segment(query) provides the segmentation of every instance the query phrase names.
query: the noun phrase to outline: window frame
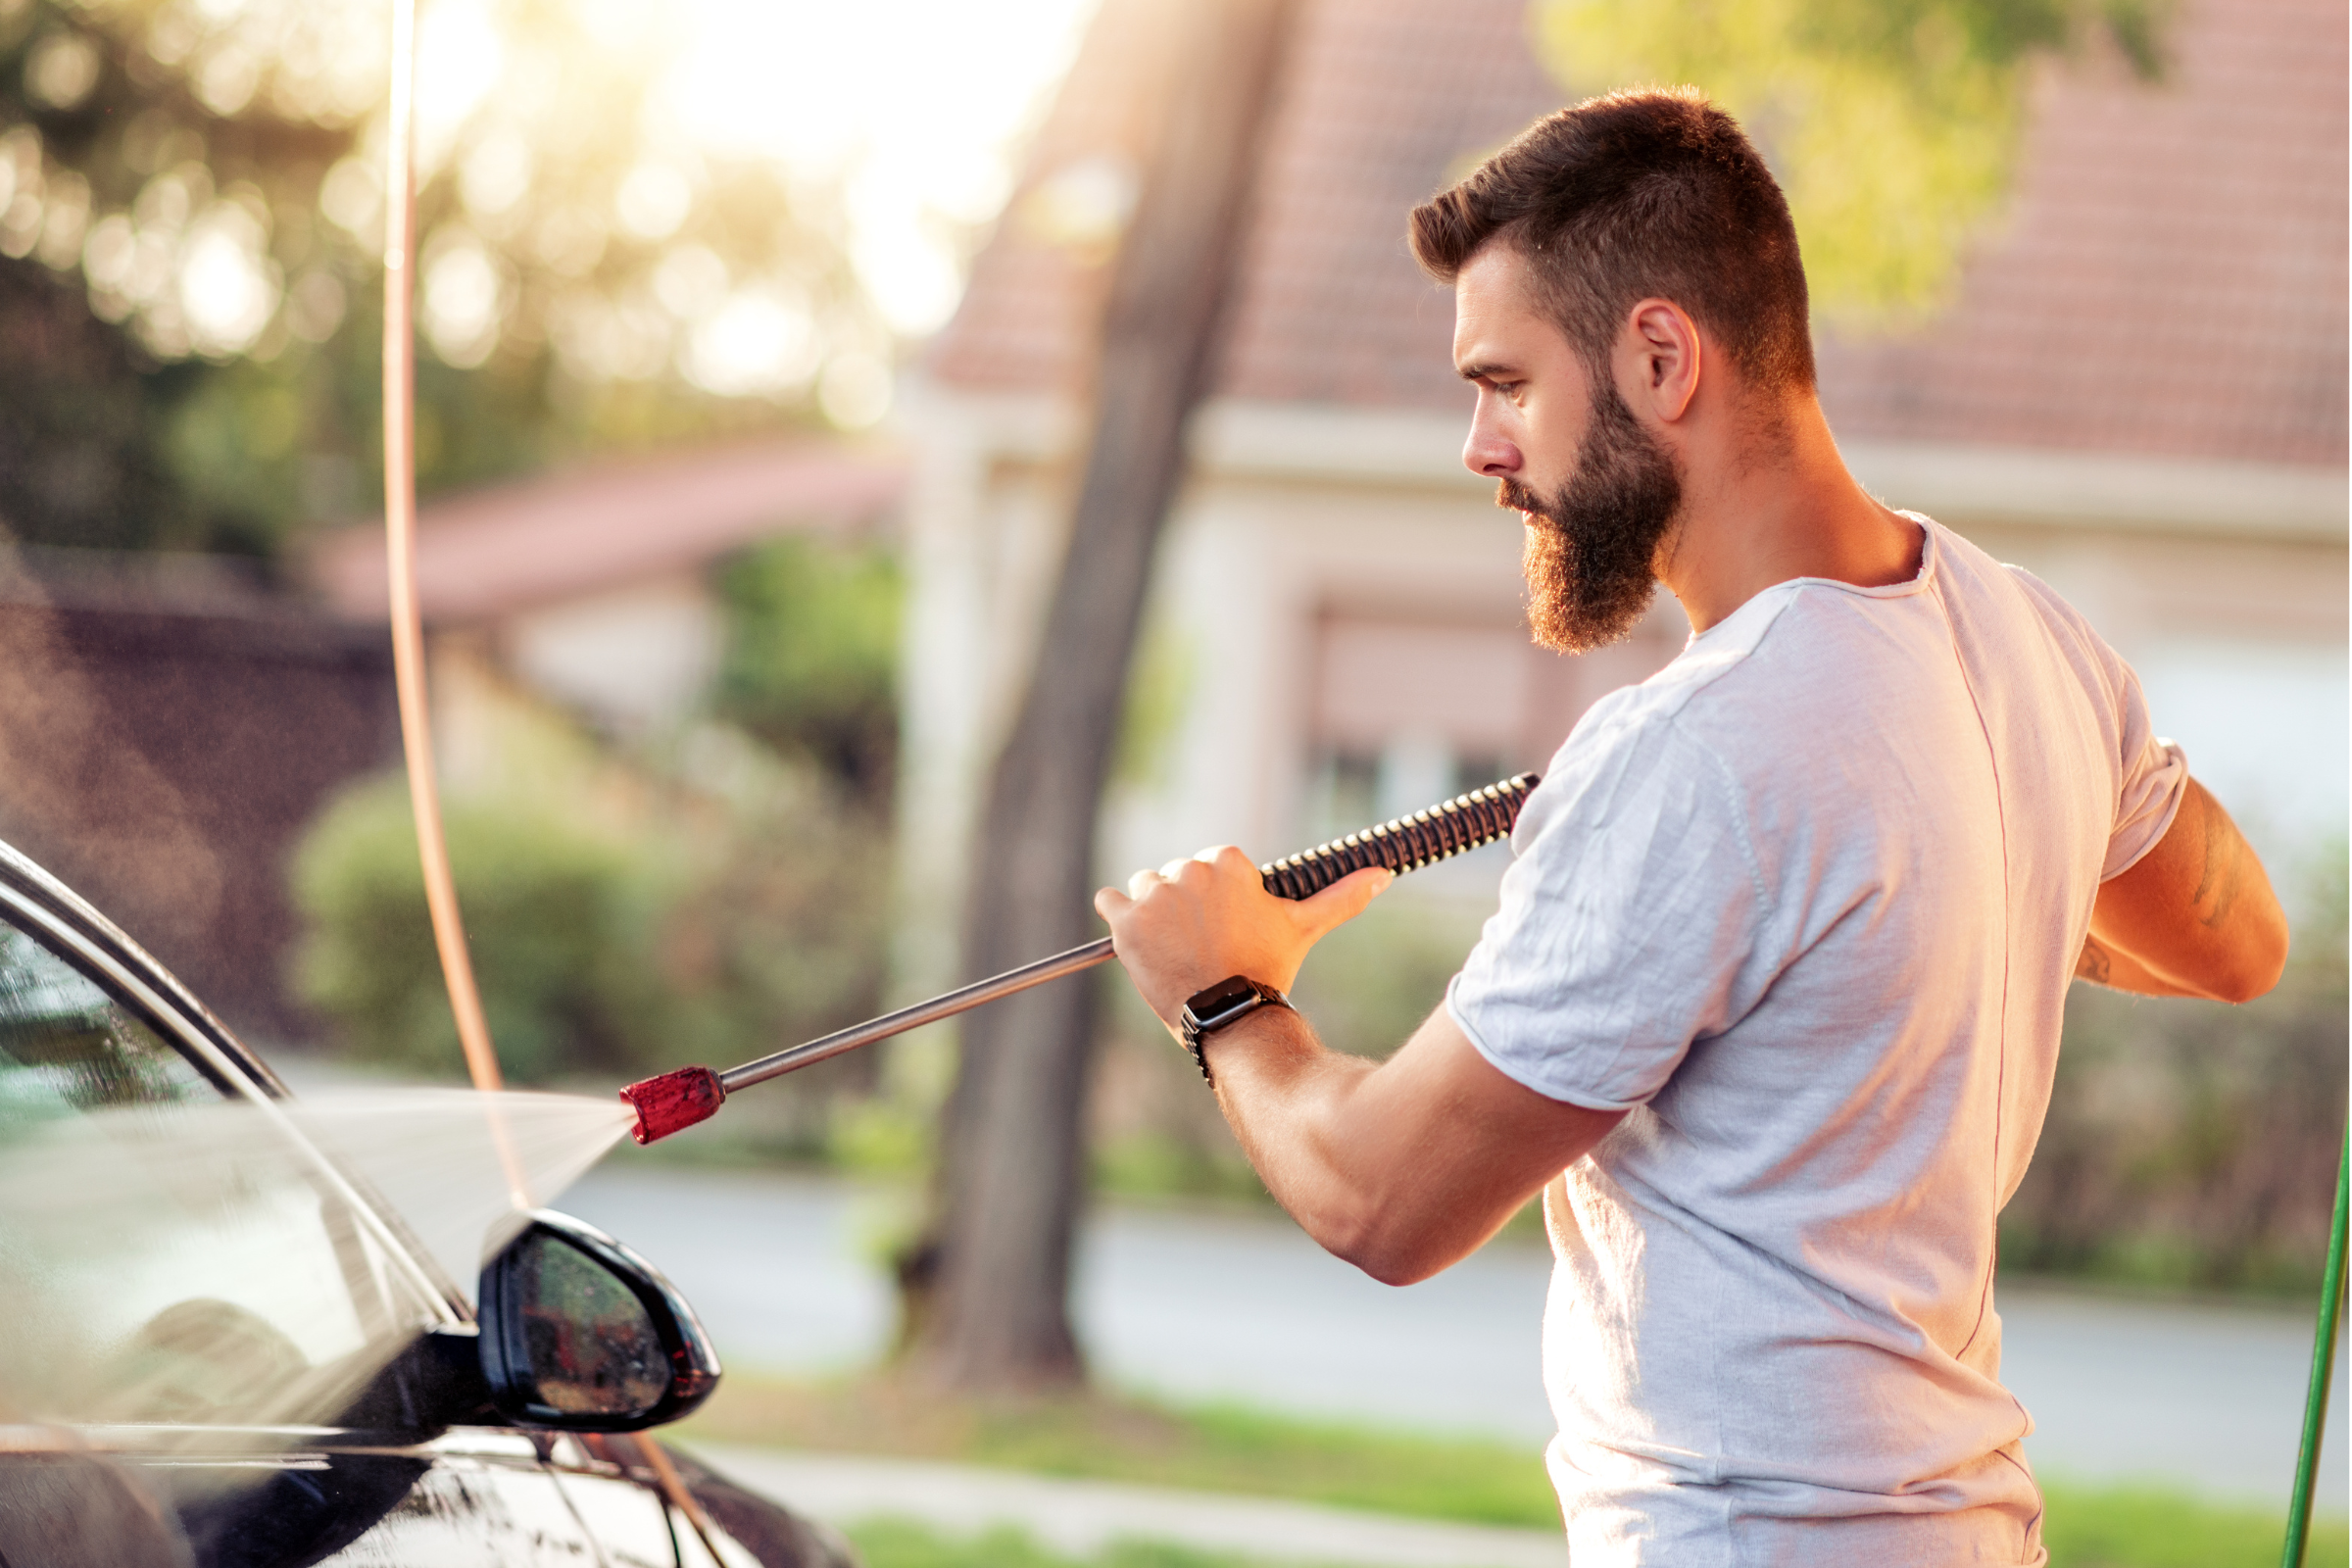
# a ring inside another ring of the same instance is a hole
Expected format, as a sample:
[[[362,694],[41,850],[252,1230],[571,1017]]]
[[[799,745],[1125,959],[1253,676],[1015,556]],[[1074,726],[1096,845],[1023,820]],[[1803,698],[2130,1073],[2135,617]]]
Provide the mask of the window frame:
[[[399,1217],[329,1157],[283,1112],[280,1102],[293,1098],[283,1082],[150,955],[80,897],[8,844],[0,840],[0,913],[113,997],[225,1096],[255,1105],[318,1172],[421,1298],[434,1304],[437,1315],[431,1329],[470,1327],[475,1317],[467,1301],[416,1243]]]

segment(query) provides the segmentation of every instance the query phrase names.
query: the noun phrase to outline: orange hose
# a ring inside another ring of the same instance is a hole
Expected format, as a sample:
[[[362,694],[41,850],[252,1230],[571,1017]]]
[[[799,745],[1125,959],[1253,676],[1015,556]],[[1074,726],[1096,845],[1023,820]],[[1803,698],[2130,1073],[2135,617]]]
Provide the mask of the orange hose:
[[[399,717],[430,921],[465,1057],[474,1088],[487,1094],[503,1090],[503,1079],[479,998],[448,858],[434,764],[420,612],[416,585],[415,389],[414,303],[416,239],[415,228],[415,124],[416,0],[394,0],[388,150],[383,359],[384,478],[390,612]],[[494,1104],[491,1123],[513,1199],[519,1209],[534,1206],[520,1164]]]
[[[415,170],[414,165],[415,0],[393,0],[393,44],[388,164],[383,361],[384,460],[388,566],[398,710],[432,929],[470,1076],[476,1090],[492,1095],[504,1087],[471,966],[446,848],[432,753],[420,612],[416,588],[416,533],[414,406]],[[638,1443],[662,1492],[716,1560],[707,1517],[666,1456],[649,1437]],[[514,1205],[520,1210],[536,1206],[495,1100],[488,1105],[490,1122]]]

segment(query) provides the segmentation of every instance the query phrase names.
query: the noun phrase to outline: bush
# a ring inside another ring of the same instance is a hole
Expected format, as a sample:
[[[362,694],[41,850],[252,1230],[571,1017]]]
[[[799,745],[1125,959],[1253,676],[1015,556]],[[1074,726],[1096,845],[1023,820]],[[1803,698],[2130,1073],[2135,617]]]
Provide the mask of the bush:
[[[524,1084],[575,1074],[633,1076],[696,1061],[723,1066],[857,1020],[875,1009],[881,986],[888,846],[880,828],[845,806],[812,770],[782,767],[739,742],[726,748],[734,787],[721,793],[637,776],[607,760],[599,776],[539,778],[534,789],[452,797],[445,807],[452,866],[485,1012],[507,1076]],[[462,1058],[430,931],[405,781],[396,776],[368,781],[338,796],[310,830],[296,856],[293,892],[304,930],[296,960],[297,992],[354,1055],[416,1072],[455,1072]]]
[[[1354,1054],[1386,1057],[1414,1032],[1444,999],[1446,987],[1475,945],[1490,906],[1424,893],[1407,885],[1383,896],[1362,913],[1320,942],[1304,963],[1295,988],[1297,1001],[1329,1046]]]
[[[444,808],[450,857],[485,1012],[503,1066],[518,1082],[542,1082],[561,1071],[636,1065],[632,1045],[650,1006],[641,966],[628,956],[642,946],[650,890],[646,869],[621,849],[564,825],[560,814],[501,802],[456,800]],[[337,797],[306,836],[295,860],[294,898],[305,927],[296,961],[297,995],[330,1021],[357,1056],[414,1070],[434,1072],[462,1059],[427,911],[406,780],[392,776],[367,781]]]
[[[2003,1266],[2198,1288],[2315,1292],[2324,1255],[2345,1108],[2346,981],[2345,859],[2339,850],[2319,859],[2285,977],[2272,994],[2246,1005],[2138,998],[2078,984],[2070,996],[2054,1092],[2034,1163],[2001,1221]]]
[[[802,535],[786,535],[743,555],[719,573],[716,587],[727,612],[727,641],[716,688],[717,711],[781,754],[812,760],[862,798],[887,802],[898,748],[897,649],[903,584],[895,557],[884,550],[853,547]]]

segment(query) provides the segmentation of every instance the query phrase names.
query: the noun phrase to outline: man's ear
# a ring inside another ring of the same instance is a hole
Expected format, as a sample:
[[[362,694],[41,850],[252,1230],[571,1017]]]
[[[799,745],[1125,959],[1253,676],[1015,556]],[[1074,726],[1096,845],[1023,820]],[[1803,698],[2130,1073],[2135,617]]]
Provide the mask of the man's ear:
[[[1630,405],[1666,423],[1676,422],[1690,410],[1704,369],[1702,340],[1693,320],[1682,307],[1662,298],[1646,298],[1632,306],[1619,339],[1616,368],[1621,391]]]

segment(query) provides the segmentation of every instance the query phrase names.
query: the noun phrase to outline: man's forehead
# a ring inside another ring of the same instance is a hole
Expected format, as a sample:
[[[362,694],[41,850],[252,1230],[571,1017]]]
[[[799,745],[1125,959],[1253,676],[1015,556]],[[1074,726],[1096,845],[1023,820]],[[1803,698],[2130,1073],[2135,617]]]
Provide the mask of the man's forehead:
[[[1548,338],[1566,338],[1536,298],[1531,271],[1523,258],[1511,247],[1493,243],[1474,255],[1456,275],[1454,291],[1456,315],[1452,347],[1457,372],[1472,380],[1505,369],[1518,368],[1528,354],[1541,351]]]

